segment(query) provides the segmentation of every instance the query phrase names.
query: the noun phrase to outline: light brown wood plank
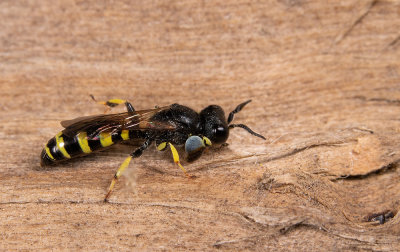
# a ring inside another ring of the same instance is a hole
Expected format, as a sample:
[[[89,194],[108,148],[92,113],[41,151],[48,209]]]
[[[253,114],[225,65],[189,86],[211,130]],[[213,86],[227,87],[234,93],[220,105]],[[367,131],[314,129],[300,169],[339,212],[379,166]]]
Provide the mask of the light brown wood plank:
[[[46,1],[1,1],[0,6],[0,181],[0,250],[203,250],[377,250],[390,251],[400,250],[399,206],[400,190],[398,165],[400,158],[400,5],[398,1],[230,1],[219,2],[203,1]],[[253,137],[240,129],[232,129],[227,148],[209,151],[194,164],[182,163],[196,179],[187,179],[173,163],[169,153],[159,153],[152,147],[139,159],[134,161],[117,185],[108,205],[101,202],[115,170],[133,148],[121,146],[48,169],[39,168],[39,155],[47,140],[61,130],[60,121],[103,112],[103,108],[91,101],[89,93],[100,99],[120,98],[130,100],[136,109],[145,109],[177,102],[199,110],[210,104],[219,104],[228,112],[247,99],[253,100],[235,119],[267,137],[267,142]],[[369,215],[388,210],[395,215],[382,225],[366,221]]]

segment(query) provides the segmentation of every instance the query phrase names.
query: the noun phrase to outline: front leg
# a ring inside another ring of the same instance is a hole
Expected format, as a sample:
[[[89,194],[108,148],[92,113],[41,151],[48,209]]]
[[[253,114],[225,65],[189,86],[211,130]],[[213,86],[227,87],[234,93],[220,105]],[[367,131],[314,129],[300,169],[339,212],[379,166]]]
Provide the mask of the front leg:
[[[168,146],[169,146],[174,160],[175,164],[177,164],[188,178],[192,178],[194,176],[189,175],[186,170],[181,164],[179,159],[179,155],[175,147],[169,142],[162,142],[156,146],[159,151],[164,151],[167,147]]]

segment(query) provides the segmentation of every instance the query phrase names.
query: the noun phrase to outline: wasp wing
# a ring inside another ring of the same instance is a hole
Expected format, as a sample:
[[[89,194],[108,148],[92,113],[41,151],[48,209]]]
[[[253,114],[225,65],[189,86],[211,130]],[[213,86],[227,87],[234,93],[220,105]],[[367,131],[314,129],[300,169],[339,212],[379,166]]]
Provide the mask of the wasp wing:
[[[124,123],[124,118],[128,117],[128,113],[121,113],[117,114],[99,115],[81,117],[66,121],[62,121],[61,124],[65,129],[63,130],[63,134],[71,137],[75,136],[79,132],[83,131],[87,132],[88,136],[93,134],[94,132],[104,130],[108,128],[112,131],[111,129],[116,129]]]
[[[83,131],[87,132],[88,139],[94,138],[103,132],[107,132],[112,133],[117,131],[126,129],[131,130],[135,129],[144,130],[148,129],[159,130],[174,130],[176,126],[170,123],[153,121],[151,119],[155,114],[170,107],[171,106],[162,107],[148,110],[135,111],[134,113],[129,113],[127,112],[115,114],[107,114],[81,117],[70,120],[62,121],[61,124],[64,127],[63,134],[73,137],[79,132]]]

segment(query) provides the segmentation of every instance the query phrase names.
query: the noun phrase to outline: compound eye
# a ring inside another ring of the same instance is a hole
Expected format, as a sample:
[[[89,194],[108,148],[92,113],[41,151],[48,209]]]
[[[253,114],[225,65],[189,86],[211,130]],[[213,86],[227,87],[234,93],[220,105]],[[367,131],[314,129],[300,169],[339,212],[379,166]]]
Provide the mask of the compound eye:
[[[213,136],[214,140],[213,142],[218,143],[218,144],[226,142],[226,141],[228,137],[229,132],[228,128],[223,126],[224,125],[217,125],[213,130],[214,138]]]

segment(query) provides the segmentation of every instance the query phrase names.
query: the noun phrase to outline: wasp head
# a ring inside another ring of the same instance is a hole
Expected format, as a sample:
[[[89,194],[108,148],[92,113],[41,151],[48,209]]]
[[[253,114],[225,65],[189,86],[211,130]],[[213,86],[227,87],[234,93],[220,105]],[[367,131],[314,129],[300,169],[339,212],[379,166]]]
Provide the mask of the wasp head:
[[[229,130],[236,127],[239,127],[244,129],[253,135],[261,138],[265,140],[265,137],[253,131],[247,126],[243,124],[231,124],[235,114],[242,110],[244,106],[251,102],[251,99],[245,102],[238,105],[229,115],[227,120],[226,120],[224,111],[220,106],[216,105],[211,105],[207,107],[200,112],[200,115],[202,127],[202,132],[206,137],[210,139],[213,144],[220,144],[225,143],[229,136]]]
[[[210,139],[213,144],[220,144],[224,143],[228,139],[229,133],[229,127],[225,117],[224,111],[220,106],[216,105],[211,105],[203,109],[200,113],[200,118],[202,127],[202,131],[203,135]]]

